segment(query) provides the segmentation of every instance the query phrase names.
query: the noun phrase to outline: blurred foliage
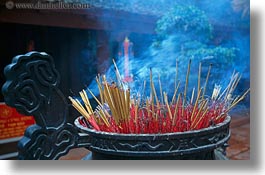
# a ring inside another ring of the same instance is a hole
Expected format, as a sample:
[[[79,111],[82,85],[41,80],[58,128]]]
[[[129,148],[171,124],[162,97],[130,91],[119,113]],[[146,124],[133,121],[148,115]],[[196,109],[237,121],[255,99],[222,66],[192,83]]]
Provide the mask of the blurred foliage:
[[[193,6],[180,6],[178,5],[170,11],[163,16],[162,18],[157,21],[157,24],[156,31],[160,38],[164,39],[163,38],[173,34],[180,34],[184,33],[189,36],[194,38],[195,36],[197,40],[203,41],[206,41],[211,38],[212,32],[212,27],[208,20],[208,19],[204,12],[198,9],[197,7]]]
[[[237,54],[238,49],[234,48],[226,48],[219,46],[211,48],[200,48],[196,49],[188,50],[182,54],[181,53],[180,59],[183,58],[201,59],[203,60],[212,59],[216,60],[215,62],[227,64],[232,63],[234,59],[237,55],[236,52]]]
[[[163,16],[157,21],[156,28],[157,38],[153,43],[153,47],[158,48],[163,47],[163,42],[165,42],[171,37],[175,38],[170,40],[170,41],[177,52],[177,56],[180,60],[187,59],[206,60],[210,60],[219,64],[221,63],[226,64],[232,64],[237,56],[238,48],[228,48],[220,46],[209,44],[213,36],[213,28],[211,24],[208,19],[207,15],[203,11],[198,8],[194,6],[185,6],[177,5],[171,10]]]

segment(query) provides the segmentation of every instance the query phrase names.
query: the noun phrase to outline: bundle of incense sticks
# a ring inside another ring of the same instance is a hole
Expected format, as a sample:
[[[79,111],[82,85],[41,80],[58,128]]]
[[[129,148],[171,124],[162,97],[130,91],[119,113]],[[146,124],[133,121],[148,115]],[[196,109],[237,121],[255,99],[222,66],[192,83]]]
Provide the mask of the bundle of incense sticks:
[[[167,93],[163,92],[160,77],[158,78],[159,86],[160,100],[158,97],[153,80],[152,70],[150,68],[150,87],[151,89],[150,96],[147,97],[140,95],[131,99],[130,89],[126,86],[122,80],[118,68],[113,60],[117,82],[108,82],[105,75],[96,77],[98,88],[100,93],[99,98],[94,95],[92,91],[88,89],[88,91],[98,104],[97,108],[93,110],[86,91],[82,90],[80,94],[82,101],[72,97],[69,98],[74,108],[79,111],[93,129],[100,131],[129,134],[127,133],[141,134],[146,133],[153,134],[179,132],[202,129],[223,122],[227,116],[229,111],[245,98],[250,91],[250,89],[247,90],[241,95],[234,97],[233,93],[241,77],[239,73],[233,73],[227,87],[221,92],[221,87],[215,84],[211,97],[205,96],[208,80],[210,75],[211,65],[209,67],[205,82],[203,87],[201,87],[201,64],[199,65],[198,76],[198,85],[197,90],[193,87],[191,98],[187,98],[189,76],[191,61],[189,61],[186,77],[184,92],[178,92],[180,81],[177,81],[177,63],[176,67],[175,91],[171,101],[168,97]]]

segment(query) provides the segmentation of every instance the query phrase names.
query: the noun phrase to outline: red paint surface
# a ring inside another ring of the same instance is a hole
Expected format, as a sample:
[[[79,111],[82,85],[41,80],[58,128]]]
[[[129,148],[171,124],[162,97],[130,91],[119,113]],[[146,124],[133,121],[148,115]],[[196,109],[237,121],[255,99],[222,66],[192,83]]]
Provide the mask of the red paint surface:
[[[0,139],[6,139],[10,138],[23,136],[24,134],[25,129],[29,126],[36,123],[33,117],[31,116],[26,116],[22,115],[15,110],[17,109],[8,106],[3,103],[1,103],[0,106]]]

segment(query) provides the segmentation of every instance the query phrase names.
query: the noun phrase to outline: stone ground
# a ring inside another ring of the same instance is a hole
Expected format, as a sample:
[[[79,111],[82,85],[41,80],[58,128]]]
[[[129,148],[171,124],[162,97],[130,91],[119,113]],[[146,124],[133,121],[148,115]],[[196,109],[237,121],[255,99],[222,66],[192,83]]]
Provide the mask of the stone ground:
[[[239,116],[233,116],[230,128],[231,126],[231,137],[228,143],[229,143],[229,147],[227,149],[227,157],[232,160],[250,160],[250,119],[249,115],[243,115]]]
[[[249,160],[250,158],[250,120],[249,113],[247,112],[243,112],[234,114],[230,115],[233,116],[232,119],[230,127],[231,129],[231,137],[229,141],[229,146],[227,149],[227,157],[231,160]],[[66,155],[60,158],[60,160],[79,160],[86,156],[89,152],[87,149],[83,148],[76,148],[78,149],[73,149]]]

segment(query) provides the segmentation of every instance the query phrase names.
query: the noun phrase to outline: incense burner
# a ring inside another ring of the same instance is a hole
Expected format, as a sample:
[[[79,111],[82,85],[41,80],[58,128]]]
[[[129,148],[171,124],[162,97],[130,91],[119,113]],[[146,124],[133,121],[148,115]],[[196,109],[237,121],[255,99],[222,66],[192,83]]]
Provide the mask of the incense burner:
[[[18,144],[19,159],[39,159],[46,160],[57,159],[66,154],[73,148],[85,147],[91,150],[92,154],[87,157],[93,159],[226,159],[225,154],[225,149],[230,136],[229,125],[231,119],[228,116],[222,123],[203,129],[194,131],[162,134],[121,134],[104,132],[100,132],[84,127],[80,123],[80,117],[73,122],[70,117],[75,113],[68,107],[70,106],[59,87],[60,81],[60,75],[56,68],[52,57],[44,52],[31,52],[27,54],[14,57],[11,64],[7,65],[4,70],[6,79],[7,80],[2,89],[6,104],[14,108],[21,113],[27,115],[32,115],[37,123],[27,128],[24,135]]]
[[[161,134],[122,134],[96,131],[80,124],[81,116],[74,121],[76,126],[82,133],[88,134],[89,140],[89,149],[93,152],[86,159],[159,159],[185,159],[190,160],[195,159],[199,160],[208,159],[225,159],[225,148],[230,137],[229,125],[231,118],[228,116],[223,123],[203,129],[191,131]]]

